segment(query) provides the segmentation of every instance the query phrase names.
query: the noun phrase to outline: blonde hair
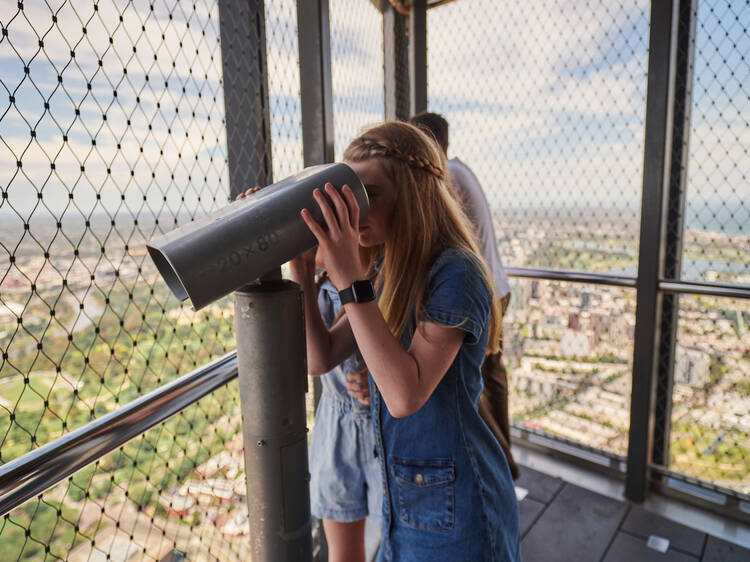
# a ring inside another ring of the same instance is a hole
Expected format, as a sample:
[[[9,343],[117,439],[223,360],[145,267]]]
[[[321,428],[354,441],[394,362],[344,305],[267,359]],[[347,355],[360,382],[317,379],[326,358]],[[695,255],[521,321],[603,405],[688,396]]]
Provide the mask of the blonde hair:
[[[494,289],[489,270],[479,251],[474,228],[466,216],[449,183],[445,156],[436,143],[417,127],[404,122],[390,121],[370,128],[350,143],[344,153],[344,161],[359,162],[375,158],[380,160],[388,177],[397,189],[397,194],[387,240],[380,248],[362,248],[363,258],[372,270],[376,258],[382,256],[383,260],[374,281],[379,294],[379,306],[392,334],[399,339],[407,326],[411,329],[412,310],[416,307],[416,319],[422,318],[424,313],[422,302],[427,281],[428,270],[433,260],[445,249],[454,248],[466,253],[476,259],[483,280],[492,298],[489,326],[488,352],[498,352],[501,330],[501,306]]]

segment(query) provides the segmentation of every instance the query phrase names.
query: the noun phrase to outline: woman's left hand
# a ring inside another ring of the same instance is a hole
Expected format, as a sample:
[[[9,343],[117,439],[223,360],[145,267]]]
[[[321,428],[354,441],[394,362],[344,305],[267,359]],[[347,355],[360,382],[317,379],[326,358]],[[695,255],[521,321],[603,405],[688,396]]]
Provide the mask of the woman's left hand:
[[[346,386],[348,394],[366,406],[370,406],[370,393],[369,384],[367,376],[367,367],[357,372],[346,374]]]
[[[316,222],[307,208],[301,211],[301,216],[319,244],[319,256],[333,285],[339,290],[347,288],[355,281],[366,279],[367,272],[361,260],[359,249],[359,206],[351,189],[346,185],[342,187],[343,198],[330,182],[323,188],[333,204],[331,208],[322,192],[316,188],[313,195],[322,213],[326,229]]]

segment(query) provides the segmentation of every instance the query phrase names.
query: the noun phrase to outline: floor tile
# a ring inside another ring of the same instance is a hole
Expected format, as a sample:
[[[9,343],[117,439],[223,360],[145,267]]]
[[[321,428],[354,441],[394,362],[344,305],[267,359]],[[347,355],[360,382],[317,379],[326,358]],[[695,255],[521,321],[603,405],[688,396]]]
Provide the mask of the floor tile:
[[[564,483],[560,478],[553,477],[525,466],[519,466],[520,476],[514,483],[518,486],[528,489],[529,492],[528,497],[542,503],[549,503]]]
[[[699,562],[698,558],[673,549],[671,545],[667,551],[662,553],[647,547],[645,538],[636,537],[623,532],[619,532],[608,550],[603,562]]]
[[[622,526],[622,530],[645,539],[650,535],[657,535],[669,539],[672,546],[678,549],[697,556],[701,556],[706,538],[705,534],[691,528],[672,521],[661,516],[647,511],[639,506],[633,506],[627,516]]]
[[[528,530],[531,525],[536,519],[540,512],[545,508],[545,504],[542,503],[527,497],[519,503],[520,517],[520,528],[522,537]]]
[[[567,483],[522,540],[522,549],[523,559],[528,562],[555,560],[557,562],[599,562],[627,511],[627,505],[618,501]],[[555,558],[549,558],[552,553]]]
[[[702,562],[746,562],[750,561],[750,550],[709,535],[704,554],[702,558]]]

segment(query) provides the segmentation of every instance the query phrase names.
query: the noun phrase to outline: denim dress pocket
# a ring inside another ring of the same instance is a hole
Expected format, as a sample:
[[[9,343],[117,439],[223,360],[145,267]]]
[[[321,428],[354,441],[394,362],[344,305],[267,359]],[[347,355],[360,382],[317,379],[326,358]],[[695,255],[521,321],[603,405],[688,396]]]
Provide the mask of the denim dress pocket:
[[[454,497],[455,463],[446,459],[430,460],[418,460],[393,458],[391,466],[397,484],[399,513],[400,518],[406,525],[418,529],[430,531],[449,531],[453,529],[454,523],[455,501]]]

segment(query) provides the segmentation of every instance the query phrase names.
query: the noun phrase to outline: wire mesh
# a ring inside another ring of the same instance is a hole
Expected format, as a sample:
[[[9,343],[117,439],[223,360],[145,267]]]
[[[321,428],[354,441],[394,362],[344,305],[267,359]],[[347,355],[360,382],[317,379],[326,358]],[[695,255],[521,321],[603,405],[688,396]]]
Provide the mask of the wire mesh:
[[[331,51],[332,88],[333,92],[334,143],[336,159],[340,160],[348,143],[365,127],[382,121],[384,117],[383,30],[383,17],[370,0],[333,0],[330,5]]]
[[[274,179],[279,180],[300,170],[303,166],[298,38],[296,1],[291,0],[265,1],[266,22],[267,58],[273,165]]]
[[[5,462],[225,352],[232,342],[231,315],[226,301],[195,314],[172,298],[145,253],[144,242],[227,202],[226,151],[224,138],[217,9],[213,4],[173,5],[100,4],[86,7],[64,1],[54,8],[19,3],[16,12],[4,17],[0,56],[4,67],[0,83],[9,100],[0,119],[2,159],[18,165],[2,177],[2,292],[0,297],[3,397],[1,406],[10,420],[2,434],[2,458]]]
[[[461,158],[475,171],[486,192],[495,217],[501,253],[509,265],[635,275],[637,264],[649,21],[649,5],[644,0],[613,3],[547,1],[495,3],[481,0],[467,0],[448,4],[428,11],[429,103],[431,110],[442,113],[451,124],[449,155]]]
[[[513,279],[512,284],[512,299],[504,320],[504,351],[509,370],[509,403],[512,421],[517,425],[543,430],[583,444],[589,447],[623,455],[627,453],[630,407],[632,360],[634,328],[635,294],[633,290],[616,287],[584,285],[532,279]]]
[[[744,494],[746,500],[750,495],[750,380],[750,300],[686,295],[681,295],[675,363],[670,443],[670,469]]]
[[[688,179],[682,262],[682,279],[726,282],[750,285],[750,190],[747,179],[750,175],[750,158],[747,151],[750,141],[750,63],[747,54],[750,50],[750,37],[747,32],[750,21],[750,3],[727,0],[706,0],[698,3],[695,39],[695,51],[688,168]]]
[[[0,327],[0,385],[0,460],[5,463],[228,351],[234,345],[230,302],[225,299],[197,313],[177,301],[160,280],[143,246],[147,240],[226,204],[229,192],[224,119],[218,8],[215,2],[99,3],[89,5],[62,1],[44,4],[20,2],[0,17],[0,88],[6,100],[0,111],[0,160],[15,166],[3,166],[0,208]],[[187,525],[170,523],[164,501],[210,455],[225,447],[238,421],[236,389],[206,399],[6,516],[0,529],[5,559],[96,558],[103,552],[113,557],[140,551],[145,559],[163,555],[168,544],[177,545],[179,534],[205,537],[197,520],[181,517]],[[132,524],[129,539],[119,536]]]
[[[181,553],[191,560],[246,560],[248,530],[243,454],[237,383],[233,382],[199,401],[168,420],[80,471],[4,517],[0,524],[4,560],[35,560],[62,559],[74,561],[93,560],[163,560],[171,553]]]

